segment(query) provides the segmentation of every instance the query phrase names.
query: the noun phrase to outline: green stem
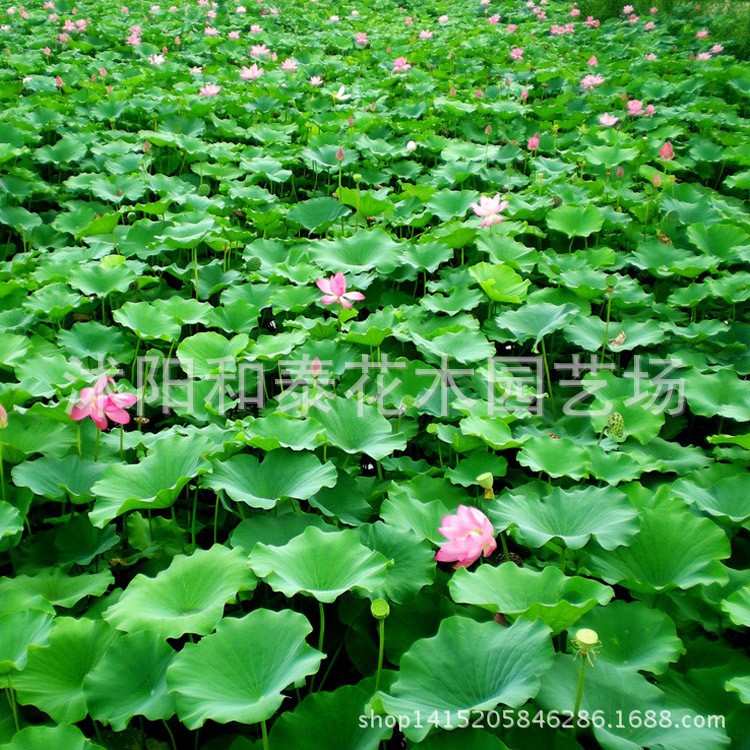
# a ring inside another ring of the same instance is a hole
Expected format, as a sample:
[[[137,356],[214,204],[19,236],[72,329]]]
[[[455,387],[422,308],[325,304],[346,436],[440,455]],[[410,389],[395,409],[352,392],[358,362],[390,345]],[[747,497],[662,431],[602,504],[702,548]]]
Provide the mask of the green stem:
[[[375,691],[379,690],[382,669],[383,665],[385,636],[385,620],[381,618],[378,622],[378,634],[379,638],[378,661],[375,687]]]
[[[15,696],[15,692],[12,683],[10,671],[8,672],[7,677],[8,684],[7,693],[8,700],[13,717],[16,732],[20,732],[20,725],[18,713],[18,708]]]
[[[609,336],[609,332],[611,316],[611,308],[612,294],[608,292],[607,300],[606,317],[606,321],[605,328],[600,357],[600,361],[603,363],[607,344]]]
[[[504,532],[501,532],[500,537],[502,547],[504,556],[504,562],[510,562],[511,560]]]
[[[547,386],[554,419],[557,420],[557,412],[552,390],[552,383],[548,361],[545,342],[542,338],[541,345]]]
[[[566,564],[567,556],[567,547],[563,547],[562,550],[560,560],[560,569],[562,573],[564,573]]]
[[[123,425],[120,425],[120,435],[119,456],[120,462],[124,462],[124,429]]]
[[[577,688],[574,707],[573,718],[574,724],[575,724],[580,708],[582,700],[584,688],[586,663],[587,659],[583,655],[581,662],[577,684]]]
[[[217,545],[217,528],[219,505],[219,495],[217,492],[216,497],[214,512],[213,527],[213,543]]]
[[[323,650],[323,645],[325,630],[325,616],[323,603],[319,601],[319,618],[320,624],[319,631],[318,646],[318,650],[322,652]]]
[[[6,500],[6,493],[4,472],[4,468],[2,450],[2,442],[0,442],[0,479],[1,493],[2,501],[5,502]]]
[[[177,750],[176,742],[173,734],[167,722],[163,718],[162,720],[163,724],[169,737],[170,743],[172,750]]]
[[[197,486],[194,493],[194,497],[192,509],[191,530],[191,543],[194,548],[196,545],[196,522],[198,499],[198,491]]]
[[[77,431],[76,436],[76,440],[77,450],[79,458],[82,458],[81,430],[80,422],[76,422],[76,427]]]
[[[268,738],[266,722],[267,721],[263,720],[261,721],[262,743],[263,750],[268,750],[269,747],[268,742]]]
[[[101,430],[97,429],[93,459],[96,463],[97,461],[101,434]]]

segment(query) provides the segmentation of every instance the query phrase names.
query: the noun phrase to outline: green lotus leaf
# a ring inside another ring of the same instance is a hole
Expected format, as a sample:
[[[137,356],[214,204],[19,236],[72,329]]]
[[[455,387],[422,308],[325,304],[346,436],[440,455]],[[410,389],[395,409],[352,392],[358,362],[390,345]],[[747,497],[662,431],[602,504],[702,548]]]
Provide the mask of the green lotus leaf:
[[[727,691],[737,693],[741,701],[746,704],[750,704],[750,675],[746,676],[740,676],[727,681],[725,687]]]
[[[509,493],[490,513],[490,517],[503,527],[514,526],[526,544],[533,547],[540,547],[553,539],[559,539],[568,549],[579,549],[585,546],[593,537],[602,548],[609,550],[628,544],[638,531],[638,513],[623,493],[611,487],[584,486],[567,491],[556,487],[547,497],[539,498],[530,493],[520,494]]]
[[[115,464],[107,468],[100,479],[91,487],[97,499],[90,515],[93,525],[102,528],[110,521],[129,510],[148,508],[168,508],[175,502],[181,491],[191,478],[208,471],[208,462],[203,456],[209,446],[208,439],[196,434],[187,437],[173,436],[158,441],[149,455],[137,464]]]
[[[193,248],[200,244],[208,234],[216,228],[216,221],[212,216],[205,217],[196,221],[190,221],[190,217],[186,215],[186,218],[172,224],[159,238],[176,247],[183,248]]]
[[[143,716],[152,721],[171,718],[175,711],[174,697],[167,692],[166,671],[176,653],[156,632],[135,632],[119,638],[86,677],[84,681],[84,690],[90,715],[95,719],[110,724],[115,732],[123,731],[134,716]]]
[[[596,552],[592,554],[591,569],[609,583],[620,583],[635,592],[651,593],[676,589],[687,589],[697,585],[706,585],[727,580],[727,572],[719,561],[730,556],[730,544],[724,532],[709,519],[696,517],[682,501],[663,493],[641,510],[641,529],[627,547],[620,547],[604,554]]]
[[[4,593],[0,610],[0,675],[23,670],[26,666],[29,650],[46,646],[49,641],[54,612],[48,603],[40,597],[30,597],[20,592],[11,591]]]
[[[361,717],[366,716],[365,709],[371,694],[360,686],[346,685],[332,692],[316,693],[308,696],[294,709],[281,715],[275,722],[269,737],[269,750],[292,748],[299,750],[318,750],[324,747],[334,747],[338,750],[378,750],[381,741],[389,736],[392,730],[376,720],[371,724],[363,726]]]
[[[455,467],[446,470],[445,475],[452,483],[466,487],[477,487],[477,476],[489,472],[495,477],[501,477],[505,476],[508,466],[507,460],[501,456],[490,453],[483,453],[475,452],[460,460]]]
[[[169,691],[175,693],[178,714],[182,722],[191,730],[199,728],[209,719],[219,723],[237,722],[252,724],[264,721],[273,716],[284,700],[283,691],[293,684],[316,672],[324,655],[306,644],[305,639],[312,629],[305,616],[290,610],[279,612],[262,609],[254,611],[240,619],[226,618],[221,621],[215,633],[204,638],[198,644],[187,644],[166,671]]]
[[[476,280],[487,295],[493,302],[514,303],[521,303],[526,297],[530,281],[521,278],[509,265],[482,262],[468,268],[472,277]]]
[[[0,540],[4,539],[7,537],[13,537],[23,530],[23,518],[17,507],[5,501],[0,501]]]
[[[325,231],[331,223],[350,212],[340,201],[333,198],[321,197],[297,203],[287,214],[287,219],[301,226],[309,232]]]
[[[597,663],[605,661],[624,668],[661,674],[686,651],[677,633],[674,623],[665,613],[639,602],[612,601],[606,606],[593,609],[582,617],[575,628],[589,628],[596,631],[602,644],[596,658]]]
[[[231,550],[218,544],[207,550],[197,550],[190,556],[176,555],[167,569],[152,578],[139,574],[131,582],[117,601],[105,611],[103,616],[113,627],[126,632],[150,631],[164,638],[176,638],[187,633],[206,634],[212,632],[222,617],[225,604],[235,598],[238,592],[252,590],[257,583],[247,567],[246,557],[242,549]]]
[[[423,587],[431,584],[435,576],[434,550],[431,545],[421,539],[413,532],[389,526],[381,522],[370,524],[363,524],[357,528],[362,544],[379,553],[392,563],[387,569],[385,582],[381,590],[372,592],[378,597],[400,604],[414,597]]]
[[[310,246],[310,258],[325,270],[330,272],[359,273],[377,268],[380,274],[390,274],[400,263],[400,246],[384,231],[378,228],[370,231],[363,229],[348,237],[341,237],[334,240],[320,240]]]
[[[419,744],[421,750],[509,750],[507,746],[498,738],[488,732],[472,728],[460,730],[442,731],[433,733]]]
[[[728,476],[718,480],[712,477],[713,481],[709,481],[708,486],[700,479],[701,475],[697,474],[697,481],[691,481],[687,479],[679,479],[673,486],[674,493],[690,504],[715,517],[725,518],[735,523],[742,523],[750,517],[750,509],[747,502],[747,477],[743,472],[732,476]]]
[[[12,578],[0,578],[0,591],[6,592],[13,591],[23,592],[30,595],[38,594],[52,605],[67,608],[71,608],[82,599],[91,596],[100,597],[114,582],[114,578],[109,571],[101,571],[96,573],[77,575],[69,575],[60,568],[45,568],[33,576],[25,575],[17,575]]]
[[[575,479],[579,479],[588,476],[587,457],[586,449],[567,438],[557,438],[545,435],[532,437],[525,441],[517,457],[520,464],[535,472],[543,471],[553,478],[565,476]]]
[[[52,630],[48,647],[30,650],[26,668],[12,680],[17,691],[19,704],[32,705],[47,713],[51,718],[60,723],[74,723],[82,720],[88,712],[83,685],[84,679],[118,638],[118,633],[101,620],[79,619],[58,617]]]
[[[667,337],[663,325],[658,322],[649,320],[644,321],[628,320],[607,325],[605,321],[597,317],[580,315],[566,324],[563,335],[571,343],[589,352],[595,352],[600,351],[605,340],[610,351],[629,351],[660,343]],[[620,339],[623,343],[614,343]]]
[[[30,347],[28,340],[22,336],[7,332],[4,332],[0,334],[0,366],[7,368],[12,368],[26,357]]]
[[[28,487],[34,494],[52,499],[65,499],[68,495],[73,502],[87,502],[93,498],[91,487],[101,476],[107,465],[74,456],[68,456],[64,458],[45,457],[21,463],[12,469],[13,482],[20,487]]]
[[[310,526],[315,526],[325,531],[338,531],[338,528],[329,524],[318,514],[299,512],[291,512],[275,516],[261,515],[243,520],[233,531],[230,537],[230,544],[234,547],[241,547],[249,553],[261,541],[268,545],[278,547],[283,546],[302,533]]]
[[[102,263],[77,266],[67,281],[71,286],[85,294],[104,298],[113,292],[125,293],[137,276],[130,267],[122,264],[113,268],[105,268]]]
[[[470,206],[474,202],[478,201],[478,193],[475,191],[457,191],[445,189],[436,193],[427,201],[426,206],[431,212],[438,216],[441,221],[445,222],[451,219],[464,217]]]
[[[750,584],[736,591],[721,603],[721,609],[728,614],[732,622],[736,625],[742,627],[750,627]]]
[[[539,691],[540,679],[551,666],[554,654],[548,628],[541,622],[520,619],[508,628],[499,628],[495,622],[479,622],[463,617],[450,617],[442,622],[436,636],[416,641],[401,658],[399,674],[388,694],[380,694],[383,706],[388,713],[409,718],[412,725],[404,731],[406,736],[416,742],[421,741],[434,726],[416,720],[419,715],[424,718],[437,713],[436,726],[458,726],[459,711],[477,711],[493,709],[499,704],[515,707],[523,704]]]
[[[406,439],[401,434],[394,434],[390,423],[375,407],[354,399],[335,398],[326,401],[312,410],[312,417],[324,427],[327,444],[335,446],[349,454],[364,453],[378,461],[397,450],[403,450],[406,446]]]
[[[301,593],[312,596],[321,602],[330,603],[347,591],[357,589],[372,593],[379,590],[385,584],[387,559],[380,554],[372,551],[360,543],[357,533],[351,529],[328,534],[317,527],[310,527],[282,547],[271,547],[261,543],[255,545],[249,557],[250,566],[255,574],[266,581],[272,588],[288,597]]]
[[[555,567],[547,567],[541,571],[521,568],[512,562],[506,562],[497,567],[483,565],[470,574],[465,568],[457,571],[449,583],[449,591],[454,601],[464,604],[474,604],[507,616],[520,616],[530,620],[541,619],[556,634],[572,626],[590,610],[598,605],[605,605],[614,595],[614,590],[596,581],[580,577],[568,577]]]
[[[236,372],[237,366],[237,358],[248,345],[249,339],[246,334],[240,334],[229,339],[215,332],[203,332],[183,339],[177,348],[176,352],[182,368],[190,377],[199,378],[211,378],[217,376],[230,376]]]
[[[684,381],[685,397],[692,412],[699,415],[712,417],[721,416],[740,421],[750,421],[750,382],[740,379],[732,370],[725,369],[713,374],[691,371],[687,372],[683,375]]]
[[[561,232],[570,238],[575,237],[587,237],[601,230],[604,222],[603,210],[595,206],[578,206],[564,205],[553,209],[547,214],[547,224],[549,228]]]
[[[153,305],[146,302],[126,302],[123,306],[113,312],[113,316],[116,322],[135,332],[140,339],[147,340],[160,340],[170,342],[180,337],[181,326],[172,316],[158,309]]]
[[[732,262],[739,256],[748,259],[747,254],[750,249],[750,234],[736,225],[719,223],[710,225],[700,224],[693,224],[687,228],[686,234],[691,243],[697,248],[708,255],[720,258],[726,262]]]
[[[528,340],[533,339],[533,351],[537,352],[537,347],[543,338],[549,334],[566,326],[569,320],[579,312],[578,308],[573,304],[556,305],[545,302],[530,304],[525,304],[515,310],[509,311],[497,316],[494,320],[495,325],[510,332],[511,339],[523,343]]]
[[[337,479],[336,469],[330,461],[322,464],[313,453],[298,453],[285,449],[279,449],[267,454],[261,464],[254,455],[238,454],[223,462],[215,463],[212,475],[205,476],[202,483],[216,491],[224,490],[232,500],[258,508],[271,509],[282,499],[288,497],[306,501],[324,487],[334,487]]]
[[[78,727],[71,725],[59,725],[54,727],[48,726],[32,726],[26,727],[14,735],[9,743],[0,745],[0,750],[49,750],[53,748],[57,750],[103,750],[102,746],[91,742],[87,739]]]

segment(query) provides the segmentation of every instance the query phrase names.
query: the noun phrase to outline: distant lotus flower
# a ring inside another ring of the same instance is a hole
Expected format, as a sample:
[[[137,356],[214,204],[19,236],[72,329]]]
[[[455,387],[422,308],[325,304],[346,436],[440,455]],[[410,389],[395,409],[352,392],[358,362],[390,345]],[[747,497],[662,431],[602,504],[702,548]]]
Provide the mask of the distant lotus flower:
[[[358,17],[360,14],[358,10],[354,9],[351,12],[351,16],[354,17]]]
[[[315,76],[315,75],[310,77],[309,82],[311,86],[318,87],[322,85],[323,83],[323,79],[319,76]]]
[[[658,59],[656,54],[652,53],[648,53],[644,56],[646,60],[653,61],[657,59]]]
[[[598,61],[597,57],[592,55],[587,61],[587,65],[591,67],[595,67],[598,65]]]
[[[491,25],[497,25],[501,19],[501,17],[498,13],[488,17],[487,22]]]
[[[592,28],[596,28],[600,26],[600,21],[592,16],[588,16],[584,22],[584,26],[585,25]]]
[[[707,52],[700,52],[696,57],[696,59],[701,60],[707,60],[712,58],[712,57],[711,53]]]
[[[211,37],[216,37],[218,34],[218,30],[215,28],[210,26],[206,26],[204,29],[204,35]]]
[[[660,149],[659,154],[660,158],[664,160],[672,160],[674,157],[674,152],[673,147],[670,141],[666,141]]]
[[[528,90],[524,89],[521,93],[520,98],[522,102],[526,102],[528,98],[529,94]]]
[[[43,54],[44,52],[45,56],[50,56],[52,55],[52,51],[51,50],[48,46],[43,49]]]
[[[235,12],[238,14],[246,14],[247,10],[248,9],[244,6],[241,5],[236,7]]]
[[[720,44],[716,44],[712,46],[710,50],[712,54],[717,54],[721,53],[724,49],[724,47]]]
[[[193,75],[202,75],[203,70],[202,66],[195,66],[190,68],[190,74]]]
[[[256,80],[263,76],[265,72],[263,68],[259,68],[255,62],[249,67],[243,65],[239,77],[243,80]]]
[[[287,58],[282,62],[280,67],[282,71],[289,72],[295,72],[298,68],[298,63],[296,59],[292,58]]]
[[[449,18],[447,15],[443,14],[443,15],[439,16],[437,20],[439,24],[444,25],[448,23],[449,22]]]
[[[166,62],[166,58],[161,54],[153,54],[148,57],[149,63],[153,66],[161,66]]]
[[[222,89],[222,87],[213,83],[209,83],[199,89],[200,94],[206,97],[212,97],[217,95]]]
[[[99,73],[100,77],[105,78],[107,77],[108,73],[106,69],[102,67],[100,68],[99,69]]]
[[[443,516],[439,531],[448,541],[443,544],[435,556],[436,560],[442,562],[454,562],[454,569],[467,567],[473,563],[482,556],[487,557],[495,551],[497,545],[494,538],[495,533],[491,523],[484,513],[475,508],[459,505],[455,514]]]
[[[4,407],[0,403],[0,429],[5,429],[8,425],[8,416],[6,411]]]
[[[331,15],[328,20],[330,21],[328,22],[334,23],[338,22],[340,20],[338,15]]]
[[[54,78],[56,87],[61,88],[65,85],[63,79],[58,75]]]
[[[368,35],[364,32],[360,32],[355,35],[355,43],[361,46],[366,46],[368,43]]]
[[[515,47],[511,49],[510,54],[511,59],[515,61],[523,60],[524,50],[519,47]]]
[[[537,150],[539,147],[540,139],[540,135],[538,132],[531,136],[528,140],[527,146],[528,150],[533,151]]]
[[[343,149],[343,148],[339,147],[336,153],[335,157],[338,162],[342,162],[344,160],[345,156]]]
[[[585,90],[593,90],[596,86],[600,85],[606,81],[600,74],[587,74],[581,81],[581,87]]]
[[[632,116],[636,116],[644,114],[643,103],[639,100],[629,100],[627,104],[628,115]]]
[[[654,15],[658,13],[658,8],[656,7],[651,7],[649,11],[650,15]]]
[[[110,384],[114,384],[114,378],[107,376],[102,376],[95,382],[94,386],[82,389],[80,394],[79,401],[71,410],[70,415],[74,421],[80,421],[89,416],[100,430],[106,429],[108,425],[108,419],[117,424],[126,424],[130,421],[130,417],[124,409],[136,404],[137,398],[134,394],[111,392],[107,392]]]
[[[648,104],[645,109],[645,111],[646,115],[650,117],[654,115],[655,111],[655,109],[654,105],[650,104]]]
[[[342,84],[337,91],[332,94],[334,100],[339,101],[346,101],[351,98],[349,94],[346,94],[346,88]]]
[[[419,39],[422,40],[428,40],[432,38],[433,36],[433,32],[429,30],[421,30],[419,33]]]
[[[411,153],[415,151],[417,149],[417,145],[415,141],[411,140],[407,142],[406,147],[407,152]]]
[[[411,17],[407,17],[404,19],[405,25],[409,26],[413,24],[413,18]]]
[[[625,174],[625,170],[622,166],[618,166],[617,171],[616,169],[615,175],[617,179],[621,179],[623,178]]]
[[[270,51],[264,43],[259,45],[252,45],[250,52],[250,56],[254,58],[262,57],[268,55]]]
[[[625,5],[622,10],[622,14],[625,15],[629,15],[633,13],[634,9],[635,8],[631,5]]]
[[[263,27],[257,24],[252,24],[250,28],[250,32],[254,34],[258,34],[263,32]]]
[[[406,57],[398,57],[393,61],[393,65],[392,72],[397,73],[408,71],[412,66],[408,61]]]
[[[615,116],[608,113],[603,113],[599,118],[599,123],[606,127],[611,127],[615,125],[619,120],[619,118]]]
[[[653,30],[656,28],[656,24],[654,22],[650,21],[644,25],[644,30],[649,31]]]
[[[705,38],[709,36],[709,31],[705,29],[703,29],[696,32],[695,37],[697,39],[701,39]]]
[[[347,309],[353,308],[352,301],[360,301],[365,299],[365,295],[360,292],[346,292],[347,285],[345,275],[341,272],[339,272],[328,278],[320,278],[315,283],[323,294],[321,300],[324,305],[330,305],[336,303]]]
[[[240,37],[240,32],[235,30],[228,33],[228,38],[232,40],[238,40]]]
[[[569,14],[572,17],[579,17],[581,12],[579,8],[572,8]]]
[[[660,187],[662,183],[661,176],[657,173],[653,175],[652,179],[652,183],[654,187],[658,189]]]
[[[515,32],[517,29],[518,28],[516,24],[508,24],[507,29],[508,32],[511,33]]]
[[[493,197],[481,196],[478,204],[473,202],[470,207],[476,216],[483,218],[479,225],[481,227],[489,227],[503,221],[504,217],[498,215],[506,209],[509,204],[508,201],[504,201],[499,193]]]

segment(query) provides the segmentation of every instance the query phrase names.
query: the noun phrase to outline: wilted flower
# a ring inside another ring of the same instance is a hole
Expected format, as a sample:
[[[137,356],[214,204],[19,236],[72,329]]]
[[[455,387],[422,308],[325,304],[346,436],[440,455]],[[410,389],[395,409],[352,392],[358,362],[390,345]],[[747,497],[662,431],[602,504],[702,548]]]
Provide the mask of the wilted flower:
[[[469,566],[481,556],[487,557],[495,550],[497,545],[494,536],[494,530],[488,518],[478,509],[471,507],[459,505],[455,514],[443,516],[439,531],[448,541],[443,544],[435,556],[436,560],[442,562],[455,562],[454,569]]]

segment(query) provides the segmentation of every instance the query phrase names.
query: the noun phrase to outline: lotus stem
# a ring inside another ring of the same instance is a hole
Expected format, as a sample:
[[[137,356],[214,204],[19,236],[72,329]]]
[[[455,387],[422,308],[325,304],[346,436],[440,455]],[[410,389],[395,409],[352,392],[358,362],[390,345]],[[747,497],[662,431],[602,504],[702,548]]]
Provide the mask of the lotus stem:
[[[268,742],[268,737],[266,721],[261,719],[262,744],[263,750],[268,750],[269,747]]]
[[[8,686],[7,689],[7,696],[9,704],[13,716],[16,733],[20,731],[20,725],[18,713],[18,708],[16,700],[15,693],[12,683],[10,671],[7,675]]]
[[[385,620],[383,619],[378,621],[378,635],[379,639],[378,658],[376,677],[375,690],[379,690],[384,657],[385,631]]]

